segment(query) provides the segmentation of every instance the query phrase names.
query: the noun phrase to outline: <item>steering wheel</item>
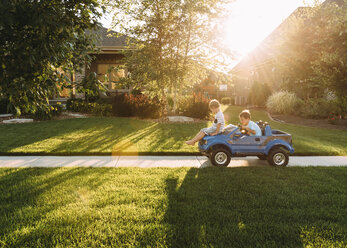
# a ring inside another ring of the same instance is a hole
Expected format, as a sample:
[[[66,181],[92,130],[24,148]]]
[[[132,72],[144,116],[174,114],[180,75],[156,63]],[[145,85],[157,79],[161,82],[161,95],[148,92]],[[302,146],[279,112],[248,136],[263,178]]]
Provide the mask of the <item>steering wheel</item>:
[[[245,129],[243,129],[241,124],[239,122],[238,127],[240,131],[242,135],[243,133],[244,135],[248,133],[247,132]]]

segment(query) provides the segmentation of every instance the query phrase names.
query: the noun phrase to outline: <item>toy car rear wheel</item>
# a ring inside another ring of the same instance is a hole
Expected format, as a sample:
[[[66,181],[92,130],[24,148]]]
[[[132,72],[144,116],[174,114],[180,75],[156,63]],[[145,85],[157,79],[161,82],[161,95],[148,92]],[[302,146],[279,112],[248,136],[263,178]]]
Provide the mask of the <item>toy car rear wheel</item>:
[[[276,149],[271,150],[269,154],[268,155],[267,159],[269,164],[274,166],[283,167],[287,165],[289,161],[289,157],[286,151],[283,150],[279,148],[274,148]]]
[[[213,165],[218,166],[228,166],[230,162],[231,158],[230,152],[225,148],[219,148],[212,152],[212,153],[210,158]]]
[[[267,158],[267,156],[265,155],[258,155],[257,157],[261,160],[266,160]]]

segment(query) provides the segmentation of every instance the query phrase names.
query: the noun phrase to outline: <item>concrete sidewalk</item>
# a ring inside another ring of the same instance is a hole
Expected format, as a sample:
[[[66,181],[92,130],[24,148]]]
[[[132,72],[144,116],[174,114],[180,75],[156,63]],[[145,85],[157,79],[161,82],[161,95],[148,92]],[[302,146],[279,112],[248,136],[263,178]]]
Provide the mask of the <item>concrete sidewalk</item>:
[[[18,167],[83,167],[139,167],[143,168],[158,167],[190,167],[203,168],[212,166],[211,162],[204,156],[0,156],[0,168],[9,167],[13,168]],[[306,157],[302,156],[292,156],[290,158],[288,166],[347,166],[347,156],[310,156]],[[228,167],[257,166],[269,166],[267,161],[260,160],[256,157],[245,157],[243,158],[232,158],[232,159]]]

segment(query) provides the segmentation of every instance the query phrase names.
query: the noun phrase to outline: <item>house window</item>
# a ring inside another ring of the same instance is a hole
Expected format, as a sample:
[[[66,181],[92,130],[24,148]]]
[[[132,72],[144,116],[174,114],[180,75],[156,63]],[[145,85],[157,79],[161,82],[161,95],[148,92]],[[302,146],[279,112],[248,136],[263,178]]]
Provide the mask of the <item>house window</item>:
[[[116,64],[98,64],[97,67],[97,72],[98,78],[101,82],[107,86],[109,90],[113,90],[122,89],[124,88],[116,82],[122,77],[125,77],[125,70],[121,69],[117,71],[117,69],[113,69],[118,65]]]

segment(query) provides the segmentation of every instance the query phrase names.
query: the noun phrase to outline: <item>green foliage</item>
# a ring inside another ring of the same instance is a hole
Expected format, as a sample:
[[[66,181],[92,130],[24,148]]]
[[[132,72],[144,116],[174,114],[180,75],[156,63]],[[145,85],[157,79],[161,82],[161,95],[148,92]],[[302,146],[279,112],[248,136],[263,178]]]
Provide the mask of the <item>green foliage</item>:
[[[86,76],[78,83],[75,86],[77,91],[83,93],[84,93],[86,102],[94,102],[100,99],[100,92],[105,91],[106,91],[106,88],[102,82],[98,80],[97,74],[95,72],[91,72]]]
[[[143,89],[145,94],[151,97],[157,96],[164,99],[167,91],[170,90],[176,96],[180,93],[182,89],[200,81],[202,76],[206,74],[206,66],[210,67],[217,61],[212,61],[211,54],[215,54],[216,47],[214,42],[219,36],[215,34],[216,18],[218,14],[223,15],[221,6],[228,1],[224,0],[207,0],[181,1],[163,0],[159,1],[153,0],[135,1],[137,0],[116,1],[104,0],[103,2],[108,6],[111,12],[117,13],[113,20],[113,25],[121,30],[121,32],[137,39],[128,39],[130,48],[136,48],[136,50],[129,50],[124,52],[125,58],[124,62],[125,66],[131,73],[129,77],[124,79],[124,83],[130,85],[134,88]],[[211,35],[213,31],[215,35]]]
[[[234,102],[234,97],[224,97],[221,99],[221,103],[224,104],[229,105],[233,105],[235,101]]]
[[[295,92],[297,96],[303,99],[318,98],[323,98],[328,90],[335,94],[339,108],[339,112],[343,115],[347,112],[347,42],[347,13],[346,9],[347,5],[347,1],[340,1],[340,7],[334,3],[318,5],[314,7],[302,9],[300,15],[292,19],[287,28],[286,32],[282,32],[282,39],[277,45],[279,49],[277,50],[280,73],[285,76],[283,88],[292,92]]]
[[[86,113],[92,114],[96,116],[111,116],[112,114],[112,105],[108,103],[101,103],[93,102],[95,103],[86,102],[81,99],[69,99],[67,102],[66,106],[67,110],[75,112]]]
[[[35,111],[36,112],[30,115],[36,120],[44,121],[45,120],[50,120],[54,118],[52,117],[56,117],[62,114],[63,109],[61,105],[43,105]]]
[[[338,105],[333,101],[329,101],[323,98],[319,98],[317,99],[309,99],[304,102],[300,107],[300,115],[304,117],[313,118],[324,118],[328,117],[331,112],[338,112]]]
[[[47,112],[49,108],[42,109],[43,104],[48,104],[48,96],[57,93],[59,88],[67,86],[71,83],[67,75],[60,73],[59,68],[68,73],[78,69],[85,65],[91,58],[86,54],[95,48],[92,34],[85,31],[97,27],[97,20],[100,16],[98,0],[89,0],[63,1],[59,0],[41,1],[12,1],[6,0],[0,2],[0,86],[0,90],[4,97],[8,99],[15,109],[17,115],[24,113]]]
[[[143,94],[134,95],[132,94],[121,94],[114,97],[113,108],[113,112],[115,116],[136,116],[142,118],[160,118],[163,114],[165,104],[156,98],[152,99]]]
[[[268,110],[272,113],[285,114],[299,114],[298,107],[300,107],[301,104],[302,106],[302,101],[293,93],[285,91],[280,91],[271,95],[268,99],[266,103],[266,106]]]
[[[10,103],[9,100],[5,98],[0,98],[0,114],[6,114],[10,112],[9,109],[10,105],[9,107]]]
[[[254,82],[250,90],[249,97],[250,103],[255,105],[258,106],[265,106],[268,98],[271,94],[271,90],[268,84],[266,83],[264,83]]]
[[[209,99],[204,96],[204,95],[200,93],[196,94],[195,93],[191,96],[182,97],[179,99],[178,106],[178,111],[182,113],[183,115],[195,118],[204,119],[208,119],[210,116],[209,103]]]
[[[127,100],[127,98],[126,94],[119,94],[114,97],[113,102],[112,109],[113,107],[113,113],[115,116],[126,117],[133,116],[132,107],[131,103]]]

